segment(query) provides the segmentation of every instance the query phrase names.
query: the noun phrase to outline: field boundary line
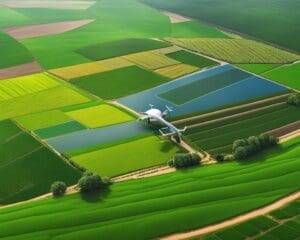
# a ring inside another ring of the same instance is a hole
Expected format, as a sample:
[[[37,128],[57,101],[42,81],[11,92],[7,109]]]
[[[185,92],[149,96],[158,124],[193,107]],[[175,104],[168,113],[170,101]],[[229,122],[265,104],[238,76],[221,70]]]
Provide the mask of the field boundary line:
[[[191,129],[197,127],[204,126],[209,124],[214,123],[221,121],[230,119],[246,115],[253,113],[258,112],[262,110],[268,109],[268,108],[282,105],[287,104],[284,102],[278,102],[280,103],[271,104],[273,105],[265,106],[260,108],[254,109],[240,113],[235,114],[228,116],[223,117],[208,121],[191,125],[187,126],[187,129]]]
[[[204,117],[211,116],[219,113],[230,112],[228,111],[239,109],[245,107],[258,105],[258,104],[267,102],[278,99],[286,97],[291,94],[282,94],[284,95],[280,95],[256,101],[240,105],[227,108],[219,110],[212,112],[202,114],[195,116],[190,117],[178,120],[172,121],[173,124],[185,123],[186,121],[200,119]]]
[[[224,221],[194,230],[187,232],[180,233],[176,233],[171,235],[159,238],[161,240],[177,240],[186,239],[194,237],[196,237],[222,229],[245,221],[263,215],[280,208],[287,204],[300,198],[300,190],[289,195],[277,200],[270,204],[265,206],[248,212],[244,214],[242,214]]]

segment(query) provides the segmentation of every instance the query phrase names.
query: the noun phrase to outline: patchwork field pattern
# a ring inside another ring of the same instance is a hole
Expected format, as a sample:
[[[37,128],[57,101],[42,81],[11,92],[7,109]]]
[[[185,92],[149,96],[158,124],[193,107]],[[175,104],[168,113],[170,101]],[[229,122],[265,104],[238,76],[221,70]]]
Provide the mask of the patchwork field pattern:
[[[286,88],[239,70],[230,65],[224,65],[201,72],[197,72],[188,76],[183,77],[152,89],[126,97],[118,99],[119,102],[133,109],[138,112],[146,111],[149,105],[152,104],[158,108],[164,109],[166,105],[173,107],[172,117],[180,117],[191,114],[210,110],[240,103],[288,91]],[[225,84],[223,78],[217,76],[230,75],[233,73],[232,78],[227,76],[227,81],[225,78]],[[176,99],[172,96],[176,95]],[[214,81],[209,81],[211,79]]]
[[[181,171],[174,173],[150,178],[128,181],[111,185],[108,192],[91,202],[83,200],[80,194],[68,195],[58,199],[46,199],[7,208],[0,209],[0,222],[2,229],[0,236],[3,240],[16,238],[20,239],[39,239],[47,237],[54,237],[58,239],[96,239],[100,236],[104,239],[118,240],[123,239],[152,239],[178,232],[183,232],[213,224],[274,202],[282,197],[299,189],[299,180],[300,175],[298,158],[300,151],[299,138],[285,143],[268,153],[261,154],[248,164],[241,164],[237,162],[232,162],[225,164],[213,164],[209,166]],[[35,215],[28,209],[34,209]],[[88,230],[85,226],[91,226]]]
[[[134,65],[134,64],[122,58],[113,58],[105,60],[87,63],[76,65],[50,70],[49,72],[62,78],[68,80],[80,77],[94,74],[108,71],[129,66]]]
[[[206,150],[212,154],[227,153],[225,154],[231,153],[232,143],[236,140],[242,138],[246,138],[250,136],[257,135],[299,120],[299,116],[300,112],[298,108],[285,104],[286,98],[282,98],[273,102],[267,102],[263,105],[250,107],[236,111],[238,110],[225,112],[220,116],[210,116],[208,119],[204,117],[202,119],[200,115],[198,119],[180,123],[178,126],[187,125],[188,129],[185,133],[186,140],[198,149]],[[222,135],[217,133],[222,132]]]
[[[91,171],[99,174],[103,176],[111,177],[116,176],[137,170],[161,164],[166,164],[167,162],[175,153],[181,150],[171,142],[160,139],[156,136],[148,136],[150,137],[142,138],[137,140],[131,141],[101,149],[101,145],[99,146],[99,150],[97,150],[77,156],[73,156],[71,159],[80,165]]]
[[[224,60],[231,63],[289,63],[300,59],[300,56],[295,54],[278,49],[268,45],[251,40],[245,39],[221,39],[199,38],[188,39],[184,38],[177,38],[179,39],[172,38],[167,40],[177,45],[196,51],[200,52],[218,59]]]
[[[128,55],[121,57],[123,58],[134,63],[135,64],[143,67],[147,69],[153,70],[164,67],[177,64],[181,63],[177,61],[166,56],[165,55],[154,52],[148,51],[150,52],[142,52]]]
[[[162,68],[155,70],[155,72],[163,76],[173,79],[196,71],[199,69],[197,67],[185,64],[176,64],[178,65],[174,65]]]
[[[263,73],[271,70],[280,66],[279,64],[236,64],[236,66],[244,70],[254,73],[258,74],[262,74]]]
[[[295,64],[287,66],[283,66],[279,68],[273,70],[264,74],[263,75],[267,78],[272,79],[272,80],[284,85],[286,85],[286,86],[294,89],[300,91],[300,82],[299,78],[300,70],[300,63],[295,63]]]
[[[169,78],[164,77],[149,71],[143,69],[136,66],[129,66],[131,67],[122,68],[111,71],[106,72],[73,79],[70,81],[75,85],[92,93],[104,99],[114,99],[135,93],[168,82]]]
[[[133,117],[124,111],[120,110],[117,108],[110,105],[104,104],[100,104],[102,105],[90,107],[77,110],[68,112],[66,112],[66,115],[77,121],[85,126],[89,128],[93,128],[106,126],[124,122],[130,121],[134,119]]]
[[[41,144],[31,136],[20,129],[12,122],[9,120],[0,121],[0,144],[0,152],[1,156],[0,165],[0,170],[1,176],[6,179],[0,182],[0,203],[5,204],[25,200],[42,194],[48,192],[51,183],[56,180],[60,180],[65,181],[68,185],[73,184],[77,181],[80,175],[79,171],[75,169],[65,162],[55,154]],[[11,184],[7,184],[8,181]]]

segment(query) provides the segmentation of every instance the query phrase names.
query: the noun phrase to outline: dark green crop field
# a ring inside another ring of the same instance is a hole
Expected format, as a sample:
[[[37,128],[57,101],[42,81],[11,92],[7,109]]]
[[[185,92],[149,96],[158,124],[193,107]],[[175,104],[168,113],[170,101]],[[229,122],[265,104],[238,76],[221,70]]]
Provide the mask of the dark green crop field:
[[[1,140],[0,141],[0,181],[0,204],[5,204],[24,200],[49,192],[49,188],[53,181],[58,180],[64,181],[69,185],[76,183],[80,175],[79,171],[73,168],[52,152],[28,134],[19,129],[14,123],[9,120],[5,120],[0,123]]]
[[[33,57],[27,49],[20,43],[8,35],[0,31],[0,48],[1,46],[0,55],[0,69],[3,68],[9,67],[26,63],[33,61]]]
[[[212,1],[208,0],[140,0],[143,2],[157,8],[162,9],[181,14],[185,16],[200,20],[221,26],[265,41],[270,42],[295,51],[300,52],[300,35],[299,26],[300,16],[299,14],[300,2],[293,0],[279,0],[275,1],[267,0],[246,0],[242,1],[230,0],[225,1],[219,0]]]
[[[123,40],[111,41],[103,43],[82,48],[76,51],[85,57],[94,60],[101,60],[114,57],[125,55],[138,52],[150,50],[167,47],[171,46],[171,44],[164,42],[148,39],[125,39]]]
[[[204,57],[185,51],[181,50],[173,53],[167,54],[167,56],[183,63],[187,64],[201,68],[210,67],[216,65],[218,65],[218,63],[214,61]]]
[[[65,196],[61,198],[40,200],[0,210],[0,239],[53,239],[57,240],[66,239],[84,239],[91,240],[100,238],[112,240],[129,239],[150,239],[180,231],[185,231],[221,221],[225,219],[262,206],[274,201],[289,193],[299,190],[299,180],[300,174],[298,162],[300,137],[287,142],[268,152],[259,155],[246,165],[236,162],[201,167],[160,176],[137,180],[128,181],[111,185],[107,192],[92,198],[75,194]]]
[[[111,71],[87,76],[78,78],[71,80],[72,83],[104,99],[113,99],[128,95],[150,88],[158,85],[168,81],[170,79],[157,74],[143,69],[136,66],[131,66],[129,67],[123,68]]]
[[[299,120],[300,109],[283,103],[284,104],[272,106],[253,112],[223,120],[221,116],[220,121],[218,121],[209,123],[191,128],[186,131],[185,136],[187,141],[197,148],[205,150],[213,154],[224,153],[230,153],[233,141],[242,138],[246,138],[250,136],[257,135]],[[202,118],[188,123],[190,125],[203,123]],[[227,116],[231,115],[229,112]]]

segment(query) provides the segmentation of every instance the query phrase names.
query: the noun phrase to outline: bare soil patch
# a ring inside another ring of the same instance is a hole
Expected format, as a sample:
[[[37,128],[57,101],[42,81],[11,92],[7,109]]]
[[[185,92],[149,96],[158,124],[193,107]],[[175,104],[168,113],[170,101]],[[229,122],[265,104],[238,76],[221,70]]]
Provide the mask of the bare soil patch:
[[[36,61],[24,64],[6,68],[0,69],[0,80],[3,79],[11,78],[20,76],[25,75],[31,74],[43,71],[41,67]]]
[[[170,12],[166,11],[162,11],[163,14],[169,17],[169,18],[172,24],[173,23],[177,23],[191,21],[191,19],[187,18],[177,14]]]
[[[300,120],[295,122],[284,126],[270,131],[268,132],[269,134],[279,138],[283,136],[287,135],[298,130],[300,130]]]
[[[81,27],[94,21],[95,20],[89,19],[86,20],[68,21],[52,23],[35,25],[19,26],[12,27],[8,27],[3,29],[6,33],[18,40],[30,38],[43,36],[57,34],[66,32]]]
[[[0,6],[4,6],[14,8],[39,8],[60,9],[86,9],[93,5],[96,1],[67,1],[69,0],[64,1],[60,1],[56,0],[52,1],[44,0],[16,0],[14,1],[0,1]]]

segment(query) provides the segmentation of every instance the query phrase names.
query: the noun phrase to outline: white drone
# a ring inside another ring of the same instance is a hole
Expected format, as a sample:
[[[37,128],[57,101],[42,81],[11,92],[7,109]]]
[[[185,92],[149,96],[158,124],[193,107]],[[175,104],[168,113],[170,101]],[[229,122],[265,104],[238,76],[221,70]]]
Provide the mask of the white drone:
[[[149,124],[153,122],[157,122],[166,127],[164,127],[160,129],[159,130],[162,136],[167,137],[175,135],[177,142],[180,142],[180,134],[186,130],[186,126],[184,129],[179,129],[169,122],[165,120],[165,118],[169,113],[173,111],[170,107],[166,106],[166,110],[163,112],[161,112],[161,110],[154,108],[153,109],[154,105],[148,104],[150,105],[150,109],[145,112],[141,112],[142,116],[143,115],[140,119],[145,121],[145,119],[148,123]]]

